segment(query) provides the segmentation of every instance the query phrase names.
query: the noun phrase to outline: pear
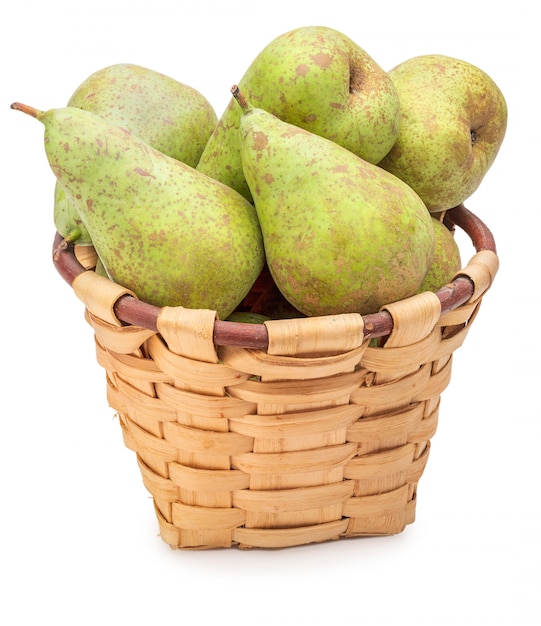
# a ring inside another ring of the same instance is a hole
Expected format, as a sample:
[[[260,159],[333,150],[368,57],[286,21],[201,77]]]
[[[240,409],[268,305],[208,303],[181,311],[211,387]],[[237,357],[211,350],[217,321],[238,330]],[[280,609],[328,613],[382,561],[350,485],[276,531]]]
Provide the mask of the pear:
[[[110,277],[107,274],[106,270],[100,258],[98,257],[96,261],[96,265],[94,269],[95,273],[99,275],[108,278]]]
[[[398,96],[392,80],[376,61],[354,41],[340,31],[325,26],[306,26],[281,34],[265,46],[254,59],[239,82],[239,87],[249,101],[285,121],[332,140],[372,163],[376,163],[386,155],[394,143],[398,134],[400,118]],[[250,191],[243,174],[238,142],[238,128],[241,115],[235,100],[231,99],[209,140],[197,167],[201,171],[229,185],[251,200]]]
[[[123,126],[158,150],[193,167],[197,165],[204,148],[217,123],[217,114],[206,97],[194,88],[155,70],[131,63],[119,63],[99,69],[84,80],[75,90],[66,105],[93,112],[114,125]]]
[[[419,291],[436,291],[448,284],[462,267],[461,256],[460,250],[453,233],[438,217],[432,216],[435,236],[435,242],[434,257],[427,273],[424,278]]]
[[[488,74],[471,63],[441,54],[427,54],[406,60],[388,72],[397,90],[400,102],[401,118],[399,133],[395,144],[379,165],[402,179],[418,193],[432,213],[437,213],[460,205],[476,191],[494,162],[504,139],[507,123],[507,106],[502,91]]]
[[[76,243],[79,245],[91,245],[92,241],[90,235],[79,214],[75,203],[63,185],[57,180],[55,184],[54,193],[54,221],[57,232],[62,235],[66,243]]]
[[[267,111],[252,106],[235,86],[232,92],[243,112],[239,125],[240,148],[243,170],[251,191],[262,230],[268,267],[276,284],[285,297],[296,309],[309,316],[356,312],[363,314],[375,312],[384,304],[416,294],[428,269],[434,255],[434,230],[430,214],[419,196],[398,178],[331,141],[281,120]]]
[[[75,90],[66,105],[93,112],[112,124],[124,127],[161,152],[195,167],[207,142],[217,123],[217,115],[211,104],[199,91],[164,74],[136,64],[118,63],[98,70],[86,78]],[[54,220],[58,232],[70,241],[77,237],[77,245],[87,245],[92,243],[88,234],[66,190],[57,181],[54,202]]]
[[[53,109],[44,112],[15,102],[12,107],[36,118],[45,125],[44,141],[46,153],[51,169],[73,199],[108,275],[112,280],[134,291],[142,300],[157,306],[178,306],[216,310],[224,320],[245,296],[260,273],[264,263],[262,236],[254,207],[238,193],[186,164],[160,152],[127,130],[111,124],[93,113],[72,107]]]
[[[255,324],[262,324],[266,321],[272,319],[265,315],[248,311],[235,311],[229,315],[226,321]]]

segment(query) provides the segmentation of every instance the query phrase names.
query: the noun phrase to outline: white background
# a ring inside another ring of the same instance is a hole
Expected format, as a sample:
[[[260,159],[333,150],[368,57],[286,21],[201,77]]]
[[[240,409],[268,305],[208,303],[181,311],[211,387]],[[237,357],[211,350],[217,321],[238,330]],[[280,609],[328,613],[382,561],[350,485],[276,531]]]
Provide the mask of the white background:
[[[303,624],[320,623],[493,625],[520,626],[541,623],[540,463],[539,266],[539,49],[532,4],[521,0],[508,3],[393,1],[380,2],[202,1],[38,2],[9,2],[2,8],[0,101],[2,166],[1,249],[2,410],[1,414],[0,623],[11,626],[47,623],[63,626],[94,624]],[[95,361],[92,335],[83,318],[83,308],[51,263],[53,178],[43,151],[41,124],[8,108],[14,100],[45,109],[64,105],[77,85],[95,70],[117,62],[134,62],[167,74],[202,91],[220,116],[230,97],[229,87],[239,80],[253,58],[270,40],[291,28],[315,24],[334,27],[351,37],[387,70],[413,55],[437,52],[468,60],[488,72],[504,92],[509,106],[508,132],[498,158],[467,206],[491,226],[502,266],[464,345],[455,354],[452,382],[443,395],[440,420],[428,465],[419,485],[417,521],[397,537],[348,540],[276,551],[251,550],[173,551],[160,539],[150,496],[143,488],[134,455],[123,446],[119,425],[106,401],[104,374]]]

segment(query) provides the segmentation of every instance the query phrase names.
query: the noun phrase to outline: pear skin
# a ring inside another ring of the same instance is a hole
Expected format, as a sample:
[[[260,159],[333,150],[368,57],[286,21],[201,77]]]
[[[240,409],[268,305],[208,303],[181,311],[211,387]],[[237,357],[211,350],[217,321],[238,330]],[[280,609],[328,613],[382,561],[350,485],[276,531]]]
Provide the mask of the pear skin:
[[[434,252],[434,231],[431,217],[424,203],[411,188],[394,176],[329,140],[282,121],[272,114],[250,105],[237,88],[232,88],[243,112],[240,122],[240,145],[243,170],[253,196],[263,235],[268,266],[275,283],[288,301],[301,312],[310,316],[357,312],[363,314],[376,312],[384,304],[413,295],[417,292],[432,260]]]
[[[74,90],[66,105],[92,112],[102,117],[111,124],[124,127],[150,145],[164,153],[193,167],[197,164],[205,146],[218,121],[216,112],[206,97],[194,88],[160,72],[132,63],[120,63],[101,68],[88,77]]]
[[[272,319],[262,314],[249,312],[250,311],[235,311],[229,315],[226,321],[255,324],[261,324]]]
[[[197,164],[207,142],[217,123],[217,115],[211,104],[199,91],[164,74],[136,64],[120,63],[101,68],[87,77],[75,90],[66,105],[96,113],[112,124],[124,127],[158,150],[193,167]],[[76,236],[77,228],[82,229],[77,240],[78,246],[92,243],[76,209],[58,182],[55,189],[54,219],[57,230],[62,236],[71,240]]]
[[[238,193],[189,166],[155,149],[125,129],[112,125],[93,113],[72,107],[38,111],[26,105],[15,103],[11,106],[36,118],[45,125],[44,141],[46,153],[51,169],[73,199],[108,275],[114,281],[134,291],[140,299],[157,306],[178,306],[216,310],[221,319],[225,319],[245,296],[260,273],[264,263],[262,237],[254,207]]]
[[[440,54],[429,54],[408,59],[388,72],[398,92],[401,114],[400,130],[395,144],[379,165],[403,180],[417,192],[432,213],[437,213],[460,205],[476,191],[494,162],[505,137],[508,113],[506,101],[498,85],[481,69],[467,62]]]
[[[398,134],[400,118],[398,94],[390,77],[370,55],[354,41],[341,32],[325,26],[305,26],[283,33],[267,44],[254,59],[238,83],[240,89],[253,105],[268,111],[285,121],[327,138],[350,150],[365,160],[376,163],[384,157],[393,145]],[[241,114],[232,98],[209,139],[197,168],[201,171],[229,185],[251,200],[250,191],[243,175],[238,142],[238,130]]]
[[[58,233],[61,234],[66,242],[75,242],[79,245],[91,245],[92,241],[90,235],[79,214],[76,205],[71,197],[57,179],[54,190],[54,203],[53,214],[55,226]]]
[[[432,217],[434,227],[435,239],[435,248],[433,260],[419,290],[420,292],[427,291],[433,291],[435,292],[450,282],[456,274],[462,267],[461,255],[460,250],[453,233],[438,217]]]

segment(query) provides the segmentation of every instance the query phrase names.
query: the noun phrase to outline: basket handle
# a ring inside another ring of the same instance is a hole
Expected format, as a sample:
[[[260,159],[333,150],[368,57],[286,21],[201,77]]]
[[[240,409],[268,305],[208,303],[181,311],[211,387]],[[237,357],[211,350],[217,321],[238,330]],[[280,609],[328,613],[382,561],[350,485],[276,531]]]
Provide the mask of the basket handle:
[[[247,348],[268,350],[268,334],[264,324],[253,324],[215,320],[213,337],[215,345],[234,345]],[[488,250],[497,253],[494,237],[484,222],[462,204],[445,212],[445,222],[451,226],[457,226],[468,234],[477,252]],[[129,295],[124,295],[115,302],[114,313],[121,322],[127,325],[133,325],[158,332],[157,320],[162,308],[144,302]],[[441,303],[441,315],[449,312],[467,302],[474,294],[474,284],[470,278],[461,275],[452,282],[435,292]],[[78,275],[86,270],[76,258],[73,245],[65,245],[61,235],[56,233],[53,246],[53,262],[58,272],[70,286]],[[393,326],[392,317],[386,310],[363,316],[364,324],[364,336],[383,337],[391,333]]]

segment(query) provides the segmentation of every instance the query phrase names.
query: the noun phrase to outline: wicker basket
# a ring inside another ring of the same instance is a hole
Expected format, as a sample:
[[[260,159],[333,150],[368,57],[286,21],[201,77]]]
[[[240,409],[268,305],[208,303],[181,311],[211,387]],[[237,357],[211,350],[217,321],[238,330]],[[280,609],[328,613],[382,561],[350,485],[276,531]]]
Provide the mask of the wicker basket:
[[[173,548],[261,547],[278,548],[356,536],[397,534],[414,521],[418,482],[424,470],[437,423],[441,394],[450,380],[453,353],[462,343],[499,266],[494,239],[482,221],[461,205],[447,212],[446,224],[466,231],[475,247],[475,254],[454,281],[436,293],[428,292],[387,305],[381,312],[363,317],[357,314],[273,320],[262,325],[219,321],[214,311],[170,307],[158,308],[137,300],[132,293],[92,271],[93,249],[63,248],[58,234],[54,243],[54,265],[85,305],[85,318],[94,329],[98,362],[106,371],[108,402],[118,413],[126,446],[135,452],[144,484],[152,496],[162,539]]]

